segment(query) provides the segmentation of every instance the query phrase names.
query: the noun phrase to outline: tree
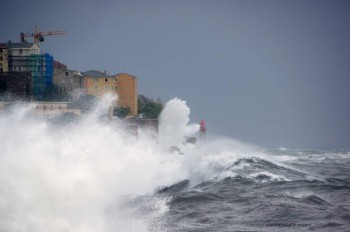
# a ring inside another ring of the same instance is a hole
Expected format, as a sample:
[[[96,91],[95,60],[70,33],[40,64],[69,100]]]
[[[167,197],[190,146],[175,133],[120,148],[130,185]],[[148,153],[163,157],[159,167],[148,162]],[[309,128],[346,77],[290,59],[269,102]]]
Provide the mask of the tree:
[[[124,118],[131,113],[131,111],[130,107],[124,106],[120,107],[115,107],[113,110],[113,116],[116,116],[120,118]]]
[[[155,102],[155,100],[148,98],[143,95],[139,95],[138,98],[138,114],[142,114],[145,118],[150,119],[157,119],[159,116],[163,108],[163,104],[162,104],[160,99],[158,98]]]

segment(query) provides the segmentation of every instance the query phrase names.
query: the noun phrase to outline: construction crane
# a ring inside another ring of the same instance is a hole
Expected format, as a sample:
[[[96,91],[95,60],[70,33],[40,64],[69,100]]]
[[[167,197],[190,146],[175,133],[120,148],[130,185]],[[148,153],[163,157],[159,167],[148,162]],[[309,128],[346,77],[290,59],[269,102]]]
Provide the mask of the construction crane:
[[[39,43],[44,41],[44,36],[58,35],[67,34],[63,31],[56,31],[42,32],[38,31],[38,28],[36,24],[34,33],[20,33],[21,42],[24,43],[28,42],[24,39],[27,37],[33,37],[34,39],[34,43],[38,45]]]

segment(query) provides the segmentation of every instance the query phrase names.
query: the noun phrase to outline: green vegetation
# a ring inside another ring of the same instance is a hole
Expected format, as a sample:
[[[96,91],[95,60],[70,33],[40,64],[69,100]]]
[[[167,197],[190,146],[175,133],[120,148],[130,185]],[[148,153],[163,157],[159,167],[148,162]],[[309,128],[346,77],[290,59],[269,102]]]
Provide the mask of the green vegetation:
[[[131,111],[130,107],[124,106],[120,107],[115,107],[113,110],[113,116],[116,116],[120,118],[124,118],[131,113]]]
[[[162,104],[160,99],[158,98],[156,101],[152,99],[148,98],[143,95],[139,95],[138,98],[138,113],[139,115],[143,115],[144,118],[149,119],[157,119],[161,112],[163,108],[163,104]]]

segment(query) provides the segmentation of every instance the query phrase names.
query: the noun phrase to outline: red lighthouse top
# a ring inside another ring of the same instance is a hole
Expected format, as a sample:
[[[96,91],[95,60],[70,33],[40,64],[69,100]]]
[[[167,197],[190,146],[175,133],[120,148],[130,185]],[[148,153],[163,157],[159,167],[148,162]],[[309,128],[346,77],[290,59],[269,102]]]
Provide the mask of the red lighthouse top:
[[[206,132],[206,126],[204,120],[201,120],[200,125],[200,131],[204,132],[205,130]]]

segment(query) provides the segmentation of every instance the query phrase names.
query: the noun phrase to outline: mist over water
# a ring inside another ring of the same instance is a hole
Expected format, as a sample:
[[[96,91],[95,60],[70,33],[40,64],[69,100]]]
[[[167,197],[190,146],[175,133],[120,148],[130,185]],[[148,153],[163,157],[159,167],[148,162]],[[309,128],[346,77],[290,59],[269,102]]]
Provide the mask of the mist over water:
[[[169,101],[160,116],[159,136],[157,140],[146,131],[141,131],[137,141],[124,129],[123,121],[108,121],[105,116],[116,97],[108,95],[100,100],[93,111],[83,116],[79,120],[61,123],[32,116],[33,106],[20,103],[0,113],[0,231],[72,231],[76,232],[105,231],[184,231],[199,230],[203,231],[248,230],[260,228],[272,220],[286,222],[292,219],[280,218],[272,212],[283,212],[289,208],[292,216],[297,212],[307,216],[307,210],[313,210],[308,220],[301,218],[297,222],[309,223],[316,228],[329,228],[335,225],[340,231],[348,225],[344,221],[350,218],[349,197],[343,194],[349,190],[349,170],[345,164],[349,164],[349,151],[334,152],[326,158],[323,153],[287,150],[266,151],[256,147],[246,145],[228,138],[218,138],[190,144],[184,143],[188,137],[196,136],[198,125],[190,123],[190,110],[185,101],[176,98]],[[328,196],[336,188],[336,194],[343,199],[343,208]],[[172,146],[177,146],[183,155],[169,149]],[[271,216],[264,220],[259,215],[263,213]],[[277,202],[288,202],[285,208]],[[329,221],[321,222],[328,215]],[[320,211],[329,213],[324,215]]]
[[[178,156],[164,155],[156,142],[145,139],[134,143],[129,143],[129,138],[120,123],[103,120],[100,115],[106,114],[111,103],[115,100],[109,96],[101,100],[94,111],[75,122],[61,125],[53,124],[46,120],[31,117],[31,105],[18,105],[0,114],[0,137],[1,141],[0,174],[1,201],[0,206],[0,231],[47,231],[49,227],[51,231],[110,231],[106,219],[106,209],[120,200],[120,196],[133,195],[152,194],[158,186],[166,186],[188,177]],[[178,101],[177,105],[182,106],[182,102]],[[142,224],[135,229],[139,230]],[[130,223],[125,222],[125,227]]]

